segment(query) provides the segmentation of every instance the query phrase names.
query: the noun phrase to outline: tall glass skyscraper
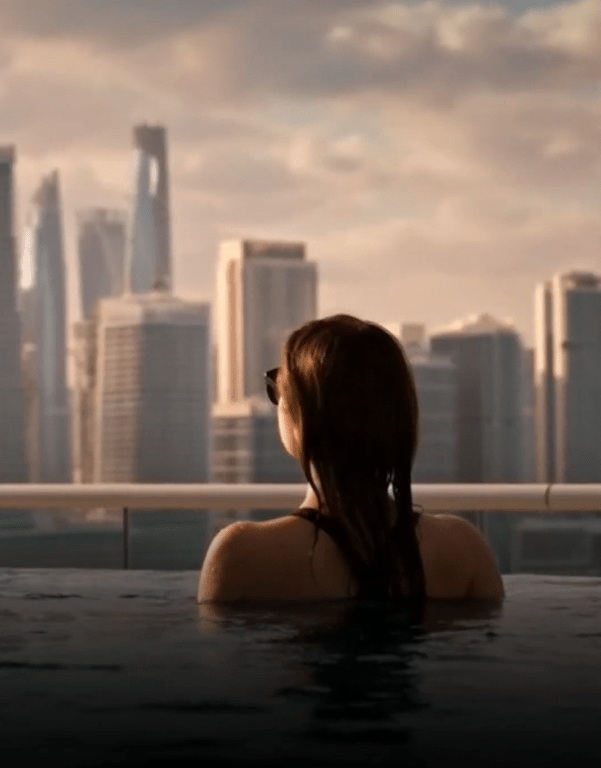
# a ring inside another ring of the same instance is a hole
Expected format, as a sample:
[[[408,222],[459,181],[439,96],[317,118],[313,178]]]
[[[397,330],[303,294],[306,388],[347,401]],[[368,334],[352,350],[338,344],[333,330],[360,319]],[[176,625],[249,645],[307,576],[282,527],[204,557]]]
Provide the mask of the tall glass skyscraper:
[[[438,331],[431,336],[431,348],[434,353],[450,357],[457,369],[457,409],[458,451],[457,482],[519,482],[527,480],[523,458],[523,420],[524,400],[523,373],[524,355],[520,338],[513,327],[500,322],[486,314],[458,324],[446,330]]]
[[[26,482],[28,478],[25,441],[25,395],[21,373],[20,347],[21,341],[21,332],[16,293],[17,278],[16,271],[16,254],[13,217],[13,167],[15,156],[14,147],[0,147],[0,483]],[[0,529],[15,527],[30,527],[33,523],[30,513],[8,510],[0,510]]]
[[[183,301],[163,292],[151,292],[144,295],[131,295],[100,300],[96,328],[95,400],[93,438],[94,463],[93,478],[94,482],[207,482],[209,470],[210,423],[210,345],[209,304]]]
[[[172,287],[171,241],[170,230],[169,189],[166,137],[165,127],[141,125],[134,127],[133,194],[127,245],[126,286],[132,293],[145,293],[152,290],[170,291]]]
[[[586,272],[571,272],[555,275],[552,281],[537,286],[535,298],[535,376],[537,455],[537,477],[540,482],[601,482],[601,276]]]
[[[280,364],[282,347],[290,332],[304,323],[317,318],[317,264],[306,260],[304,243],[249,240],[231,240],[221,244],[218,266],[216,312],[218,359],[218,399],[219,403],[236,402],[254,395],[265,399],[263,372]]]
[[[457,481],[465,483],[489,483],[524,482],[529,480],[524,437],[525,398],[523,369],[525,356],[519,335],[511,325],[502,323],[488,315],[482,315],[433,334],[431,338],[431,348],[434,353],[450,357],[457,368]],[[508,517],[508,513],[484,513],[483,530],[496,554],[501,572],[508,573],[511,567],[511,536],[516,520]]]
[[[36,457],[31,478],[40,482],[69,482],[71,478],[70,463],[70,427],[69,398],[66,379],[66,273],[63,248],[62,216],[58,172],[54,171],[43,179],[33,198],[29,226],[28,239],[33,270],[32,300],[34,356],[34,381],[36,405],[29,417],[35,421],[31,434],[34,440],[32,455]]]

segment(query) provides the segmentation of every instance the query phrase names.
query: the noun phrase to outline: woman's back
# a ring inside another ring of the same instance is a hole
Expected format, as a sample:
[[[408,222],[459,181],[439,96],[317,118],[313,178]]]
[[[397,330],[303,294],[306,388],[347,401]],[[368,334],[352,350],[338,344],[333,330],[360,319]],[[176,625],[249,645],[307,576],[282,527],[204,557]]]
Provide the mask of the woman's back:
[[[261,523],[246,521],[229,526],[218,534],[205,561],[227,562],[226,569],[203,567],[199,587],[199,600],[309,600],[353,598],[357,587],[339,545],[323,526],[314,549],[311,568],[309,554],[315,535],[314,523],[297,515],[289,515]],[[457,599],[466,597],[500,599],[504,594],[503,585],[493,554],[478,530],[464,519],[451,515],[433,515],[421,513],[416,528],[417,538],[425,575],[426,597],[434,599]]]

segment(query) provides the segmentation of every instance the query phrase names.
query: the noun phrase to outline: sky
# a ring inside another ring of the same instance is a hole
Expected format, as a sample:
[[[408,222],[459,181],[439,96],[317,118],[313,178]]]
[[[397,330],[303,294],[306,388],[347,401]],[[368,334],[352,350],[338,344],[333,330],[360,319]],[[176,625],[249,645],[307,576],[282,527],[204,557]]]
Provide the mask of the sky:
[[[131,196],[132,127],[140,122],[167,126],[175,293],[213,302],[218,242],[232,238],[305,240],[308,258],[319,263],[318,316],[346,312],[381,323],[424,322],[430,331],[485,311],[502,320],[511,318],[527,345],[532,344],[534,285],[560,271],[579,268],[601,272],[601,0],[561,3],[382,3],[370,0],[5,0],[0,7],[0,144],[16,144],[16,216],[19,254],[31,198],[42,177],[57,167],[62,188],[70,322],[80,317],[75,226],[76,209],[94,206],[127,208]]]

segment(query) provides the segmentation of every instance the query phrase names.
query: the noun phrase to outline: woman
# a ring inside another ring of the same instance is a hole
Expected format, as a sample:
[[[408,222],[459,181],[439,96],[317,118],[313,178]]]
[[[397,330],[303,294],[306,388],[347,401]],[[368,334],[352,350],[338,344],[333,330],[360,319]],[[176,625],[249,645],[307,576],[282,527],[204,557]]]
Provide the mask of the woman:
[[[282,366],[266,374],[267,393],[278,409],[278,428],[284,448],[299,461],[309,484],[303,506],[296,513],[265,522],[240,521],[227,526],[215,536],[207,552],[199,578],[198,602],[249,600],[310,600],[352,598],[481,598],[499,600],[504,597],[503,583],[493,554],[476,527],[459,516],[419,514],[412,509],[411,470],[417,444],[418,405],[413,378],[399,342],[379,325],[341,314],[307,323],[292,333],[285,345]],[[392,484],[393,499],[387,492]]]

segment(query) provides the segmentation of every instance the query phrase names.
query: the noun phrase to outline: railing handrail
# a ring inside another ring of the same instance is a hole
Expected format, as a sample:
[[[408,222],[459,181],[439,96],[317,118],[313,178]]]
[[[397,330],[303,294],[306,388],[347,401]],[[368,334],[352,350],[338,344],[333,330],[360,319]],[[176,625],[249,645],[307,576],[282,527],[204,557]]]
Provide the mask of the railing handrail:
[[[165,509],[195,509],[199,511],[232,509],[295,509],[303,502],[308,484],[217,484],[209,483],[187,484],[47,484],[20,483],[16,484],[0,484],[0,508],[24,509],[33,508],[67,508],[85,510],[94,508]],[[536,512],[601,512],[601,483],[581,484],[555,484],[533,483],[507,484],[413,484],[412,489],[414,504],[426,511],[477,511]]]

